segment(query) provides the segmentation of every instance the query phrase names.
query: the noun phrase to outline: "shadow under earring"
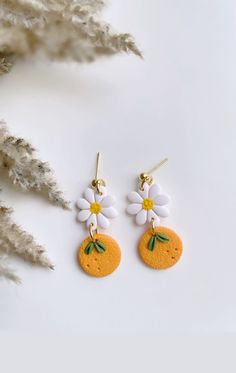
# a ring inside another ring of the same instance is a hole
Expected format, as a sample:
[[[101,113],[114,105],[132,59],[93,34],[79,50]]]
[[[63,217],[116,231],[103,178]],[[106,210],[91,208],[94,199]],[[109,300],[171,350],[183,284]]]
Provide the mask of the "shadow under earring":
[[[133,192],[129,193],[128,198],[131,203],[127,208],[127,212],[132,215],[136,215],[136,222],[139,226],[148,223],[150,227],[141,238],[139,244],[139,254],[144,263],[155,269],[166,269],[176,264],[179,260],[182,254],[182,242],[178,235],[172,230],[166,227],[160,226],[160,218],[166,218],[169,214],[169,210],[167,206],[171,198],[167,194],[162,193],[160,185],[153,182],[153,178],[150,174],[153,172],[165,163],[169,159],[165,159],[148,173],[141,173],[139,177],[139,188],[138,192]]]
[[[96,176],[92,182],[90,187],[85,190],[84,197],[78,200],[77,205],[80,210],[78,214],[78,220],[81,222],[86,222],[86,225],[89,231],[89,237],[86,238],[81,245],[77,253],[77,258],[80,265],[85,272],[92,276],[99,277],[107,276],[116,270],[120,263],[121,257],[121,251],[117,242],[110,236],[98,233],[98,228],[107,229],[110,224],[109,219],[115,218],[118,214],[116,210],[113,206],[115,203],[115,198],[108,194],[105,181],[101,179],[98,179],[98,173],[100,157],[100,153],[98,153],[97,158]]]

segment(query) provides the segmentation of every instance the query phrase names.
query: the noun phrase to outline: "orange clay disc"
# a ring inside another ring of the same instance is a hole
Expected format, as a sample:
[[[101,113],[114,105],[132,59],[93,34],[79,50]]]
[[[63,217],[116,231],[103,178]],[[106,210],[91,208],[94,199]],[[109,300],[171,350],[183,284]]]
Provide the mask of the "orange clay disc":
[[[181,240],[177,234],[172,230],[165,227],[156,227],[153,233],[152,229],[148,230],[141,238],[139,245],[139,253],[142,260],[149,266],[155,269],[165,269],[170,267],[176,264],[179,260],[181,256],[182,252],[182,244]]]
[[[115,240],[109,236],[101,234],[96,234],[94,238],[95,242],[92,241],[90,237],[89,237],[84,240],[77,253],[77,258],[80,265],[83,269],[87,273],[92,276],[99,277],[103,277],[109,275],[116,270],[120,263],[121,257],[121,251],[119,246]]]

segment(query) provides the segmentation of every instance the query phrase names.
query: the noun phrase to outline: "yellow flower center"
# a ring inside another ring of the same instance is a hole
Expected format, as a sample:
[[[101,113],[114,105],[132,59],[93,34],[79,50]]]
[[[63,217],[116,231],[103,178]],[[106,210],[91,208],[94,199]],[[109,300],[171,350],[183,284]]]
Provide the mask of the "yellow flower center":
[[[90,207],[90,211],[92,214],[96,214],[97,215],[101,212],[102,208],[102,207],[99,203],[95,202],[91,204]]]
[[[149,210],[153,209],[154,205],[154,201],[152,199],[148,198],[147,198],[143,200],[142,207],[143,209],[148,211]]]

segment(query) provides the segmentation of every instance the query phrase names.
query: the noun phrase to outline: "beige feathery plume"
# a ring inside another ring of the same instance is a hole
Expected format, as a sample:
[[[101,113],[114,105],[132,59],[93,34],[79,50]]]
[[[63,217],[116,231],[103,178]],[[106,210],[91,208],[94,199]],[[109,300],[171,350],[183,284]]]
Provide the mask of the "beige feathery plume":
[[[20,256],[24,259],[30,262],[52,269],[55,269],[50,261],[44,254],[45,251],[43,247],[37,244],[32,236],[24,231],[12,221],[11,217],[12,211],[11,209],[1,206],[0,209],[0,250],[8,254],[16,254]]]
[[[64,198],[58,187],[51,170],[47,163],[34,158],[34,149],[31,144],[24,140],[10,135],[5,123],[0,120],[0,171],[5,172],[13,184],[25,190],[30,190],[39,192],[43,194],[53,203],[68,210],[69,204]],[[44,248],[36,243],[33,237],[27,233],[14,223],[11,218],[12,210],[0,205],[0,276],[14,281],[19,283],[19,279],[7,264],[3,254],[11,255],[16,254],[29,262],[37,264],[48,268],[53,269],[53,265],[44,253]]]
[[[59,190],[52,171],[47,163],[33,157],[35,151],[31,144],[22,139],[10,135],[4,121],[0,121],[0,170],[5,171],[13,184],[24,190],[40,192],[44,195],[54,204],[66,209],[70,208],[69,203],[65,200],[61,191]]]
[[[4,74],[9,72],[12,66],[12,62],[9,61],[11,60],[7,58],[0,54],[0,76]]]
[[[8,263],[8,259],[7,255],[2,255],[1,253],[0,258],[0,279],[3,278],[4,278],[8,280],[12,281],[18,284],[22,282],[21,281],[20,278],[16,275],[14,270],[10,267],[9,267]],[[1,251],[1,246],[0,249]]]
[[[12,210],[3,206],[0,206],[0,278],[5,278],[13,281],[17,283],[21,282],[19,277],[15,273],[8,265],[8,259],[12,255],[17,255],[30,262],[47,268],[54,269],[54,267],[50,260],[46,257],[44,248],[36,243],[34,239],[31,235],[27,233],[14,223],[11,218]]]
[[[17,58],[27,58],[41,52],[49,58],[53,60],[73,60],[81,62],[85,62],[92,61],[99,56],[116,54],[122,52],[130,52],[141,57],[141,52],[137,47],[131,35],[127,33],[121,34],[115,32],[109,24],[101,20],[101,13],[105,2],[101,0],[0,0],[0,52],[6,56],[13,55]]]

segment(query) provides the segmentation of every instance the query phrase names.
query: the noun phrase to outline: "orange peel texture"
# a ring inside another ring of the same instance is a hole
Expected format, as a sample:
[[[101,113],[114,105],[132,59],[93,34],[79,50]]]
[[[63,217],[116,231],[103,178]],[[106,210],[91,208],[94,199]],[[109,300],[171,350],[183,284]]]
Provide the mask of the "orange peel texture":
[[[176,264],[179,260],[182,254],[182,242],[178,235],[172,230],[168,228],[164,227],[156,227],[154,230],[154,234],[160,234],[160,239],[163,235],[168,238],[168,241],[166,240],[159,241],[159,239],[156,239],[155,244],[153,250],[150,250],[150,241],[153,237],[153,233],[152,229],[148,230],[141,238],[139,244],[139,254],[144,263],[150,267],[156,269],[165,269],[171,267]]]
[[[77,258],[80,265],[85,272],[90,275],[96,277],[103,277],[109,275],[116,270],[120,263],[121,257],[121,251],[119,246],[117,242],[111,237],[106,235],[100,234],[96,234],[94,238],[96,242],[101,242],[105,248],[105,252],[98,252],[94,246],[92,250],[89,254],[86,254],[86,249],[91,241],[90,237],[86,238],[81,245],[77,253]]]

